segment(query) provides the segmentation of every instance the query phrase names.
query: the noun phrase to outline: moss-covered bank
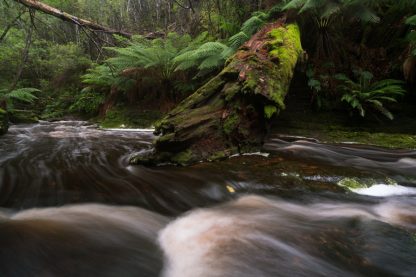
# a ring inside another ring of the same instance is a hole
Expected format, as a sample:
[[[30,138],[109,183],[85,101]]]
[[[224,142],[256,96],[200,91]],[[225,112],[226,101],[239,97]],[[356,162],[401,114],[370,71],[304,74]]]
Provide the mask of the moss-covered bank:
[[[6,133],[8,129],[8,115],[6,111],[0,108],[0,135],[2,135]]]
[[[317,111],[312,108],[307,88],[302,87],[302,83],[295,81],[286,102],[288,108],[278,116],[273,122],[272,134],[277,134],[315,138],[322,142],[333,143],[356,143],[391,148],[395,148],[416,149],[416,122],[414,119],[416,115],[413,102],[411,101],[401,104],[401,109],[396,111],[396,115],[394,120],[384,120],[382,121],[378,118],[368,117],[364,118],[358,117],[352,117],[345,111],[337,109],[325,111]]]
[[[149,128],[153,126],[156,121],[160,119],[162,115],[160,111],[151,110],[147,110],[137,109],[137,107],[129,107],[115,106],[107,112],[103,118],[96,118],[92,120],[97,123],[103,128]]]
[[[256,150],[260,148],[268,129],[268,124],[271,118],[285,108],[284,100],[288,90],[298,58],[302,52],[298,25],[292,24],[285,25],[281,20],[267,25],[250,39],[227,63],[224,70],[180,104],[164,118],[156,124],[156,133],[161,136],[155,143],[154,153],[146,157],[140,156],[132,159],[132,163],[156,164],[163,162],[171,162],[182,165],[187,165],[202,160],[214,160],[223,158],[233,154]]]

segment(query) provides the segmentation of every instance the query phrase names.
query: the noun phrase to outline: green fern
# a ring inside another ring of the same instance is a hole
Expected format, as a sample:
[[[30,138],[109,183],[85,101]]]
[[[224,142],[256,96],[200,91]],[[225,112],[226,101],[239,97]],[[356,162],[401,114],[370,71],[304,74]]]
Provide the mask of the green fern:
[[[394,119],[393,114],[383,105],[388,102],[397,102],[397,98],[403,96],[406,92],[403,88],[403,82],[398,80],[388,79],[376,82],[372,82],[373,76],[370,72],[358,70],[360,71],[354,71],[359,81],[354,81],[343,74],[339,74],[335,76],[342,83],[337,87],[343,94],[341,101],[347,102],[352,111],[358,111],[361,117],[365,117],[368,110],[376,111],[379,112],[391,120]]]
[[[181,52],[174,60],[176,64],[176,71],[183,71],[195,68],[199,70],[197,77],[212,73],[222,67],[228,58],[236,52],[238,48],[242,46],[255,33],[265,24],[270,16],[270,14],[262,12],[255,12],[251,18],[244,22],[239,32],[229,38],[227,42],[223,43],[218,41],[205,43],[196,48],[195,47],[191,47]]]
[[[371,22],[375,23],[379,22],[379,18],[372,10],[370,6],[367,1],[357,0],[345,0],[341,1],[337,0],[290,0],[283,8],[283,10],[289,10],[291,9],[298,10],[299,14],[310,12],[315,17],[320,19],[329,18],[341,14],[349,18],[356,18],[364,22]]]
[[[146,86],[161,85],[166,86],[162,89],[168,90],[172,87],[178,76],[177,69],[178,63],[174,59],[182,54],[197,49],[209,37],[206,31],[193,40],[189,35],[180,35],[176,33],[170,33],[164,38],[152,40],[147,40],[140,36],[135,36],[130,44],[124,48],[115,47],[105,48],[115,54],[114,56],[106,60],[104,64],[96,66],[90,70],[83,77],[83,82],[89,86],[107,88],[114,86],[123,91],[129,91],[132,85],[143,84]],[[201,49],[207,51],[210,49]],[[194,66],[190,64],[189,68]]]
[[[262,15],[257,15],[252,17],[243,23],[241,30],[241,32],[245,33],[247,36],[251,36],[255,33],[266,23],[267,15],[265,14],[260,14]]]
[[[89,72],[82,77],[82,79],[83,83],[94,86],[103,87],[110,87],[118,82],[118,78],[111,69],[108,65],[98,65],[87,71]]]
[[[0,92],[0,102],[5,100],[8,110],[12,110],[14,106],[14,101],[22,102],[27,103],[32,103],[37,99],[39,99],[33,94],[39,92],[40,92],[40,90],[35,88],[19,88],[17,89],[12,90],[6,89],[1,89]]]
[[[87,114],[92,115],[98,114],[99,109],[102,104],[104,103],[105,99],[104,95],[91,90],[83,90],[76,98],[74,103],[69,107],[69,111],[71,112],[75,112]]]
[[[223,65],[228,57],[229,50],[228,46],[220,42],[208,42],[193,50],[187,51],[178,56],[173,60],[177,63],[176,70],[187,70],[191,68],[197,68],[200,70],[214,70]]]
[[[237,49],[242,46],[245,42],[249,40],[250,38],[246,33],[241,31],[233,36],[229,39],[229,44],[231,48],[236,49]]]

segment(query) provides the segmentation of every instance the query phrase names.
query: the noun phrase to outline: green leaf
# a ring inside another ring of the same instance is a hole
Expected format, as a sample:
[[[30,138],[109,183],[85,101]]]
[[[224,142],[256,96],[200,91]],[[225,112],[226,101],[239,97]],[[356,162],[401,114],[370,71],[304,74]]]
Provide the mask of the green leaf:
[[[416,15],[414,15],[409,17],[408,17],[405,22],[407,24],[412,26],[416,26]]]
[[[278,110],[276,106],[269,105],[264,107],[264,112],[266,119],[269,119],[278,112]]]

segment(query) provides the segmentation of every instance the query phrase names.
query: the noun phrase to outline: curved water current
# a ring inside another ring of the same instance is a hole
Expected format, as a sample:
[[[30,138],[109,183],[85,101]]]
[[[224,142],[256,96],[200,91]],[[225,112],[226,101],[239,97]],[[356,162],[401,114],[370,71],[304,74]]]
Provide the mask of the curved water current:
[[[166,165],[155,168],[128,165],[130,154],[150,150],[154,137],[151,130],[102,130],[88,123],[79,121],[59,122],[12,126],[8,134],[0,138],[0,276],[166,276],[170,277],[227,276],[416,276],[416,150],[392,150],[360,145],[331,145],[301,138],[291,138],[273,135],[267,141],[262,152],[250,155],[238,156],[216,163],[202,163],[185,168]],[[348,189],[346,184],[356,184]]]

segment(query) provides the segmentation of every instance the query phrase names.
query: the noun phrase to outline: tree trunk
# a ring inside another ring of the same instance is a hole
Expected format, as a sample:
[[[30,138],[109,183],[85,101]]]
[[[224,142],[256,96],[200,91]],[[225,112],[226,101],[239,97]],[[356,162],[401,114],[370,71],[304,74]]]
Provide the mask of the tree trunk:
[[[132,163],[151,165],[168,162],[182,165],[186,165],[203,160],[216,160],[235,154],[259,150],[262,145],[271,118],[284,108],[284,100],[289,87],[298,58],[302,52],[299,29],[296,24],[284,25],[283,19],[265,26],[256,34],[230,59],[222,72],[181,103],[156,125],[156,134],[161,135],[155,143],[153,153],[143,156],[138,156],[131,159]]]
[[[127,38],[131,38],[132,34],[120,30],[116,30],[84,19],[79,18],[73,15],[67,13],[43,3],[35,0],[13,0],[29,8],[31,8],[61,19],[68,22],[96,31],[98,31],[110,34],[116,34]]]
[[[14,79],[11,85],[10,90],[11,91],[15,89],[22,75],[25,66],[27,62],[29,57],[29,53],[32,42],[33,29],[33,25],[31,23],[29,26],[28,34],[27,32],[25,43],[25,47],[22,52],[22,58],[21,63],[19,66]]]

